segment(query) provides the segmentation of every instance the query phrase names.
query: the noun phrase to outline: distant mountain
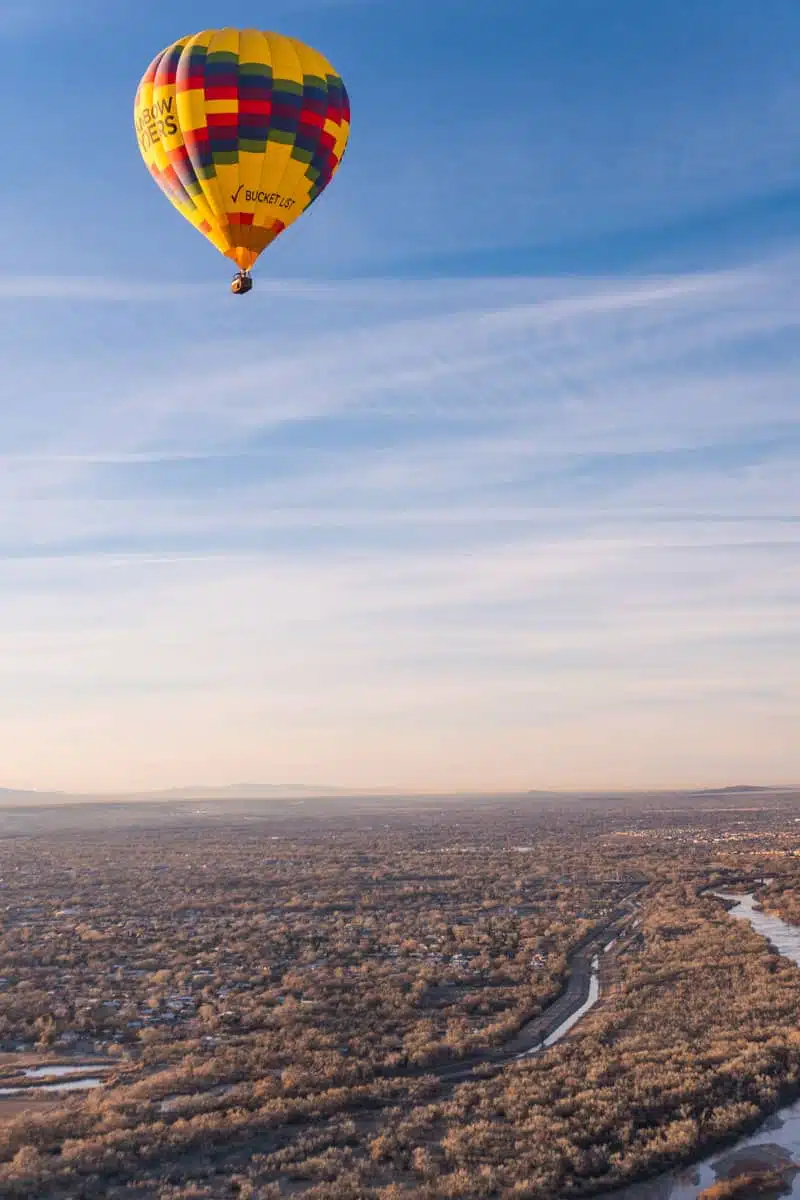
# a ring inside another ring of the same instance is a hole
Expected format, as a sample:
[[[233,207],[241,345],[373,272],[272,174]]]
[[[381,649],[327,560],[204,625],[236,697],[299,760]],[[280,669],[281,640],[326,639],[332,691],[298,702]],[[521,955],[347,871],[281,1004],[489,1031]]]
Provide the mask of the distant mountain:
[[[347,788],[339,785],[263,784],[245,782],[220,786],[196,785],[151,791],[107,793],[84,793],[0,788],[0,808],[31,807],[49,807],[86,804],[115,804],[205,802],[263,801],[267,803],[284,800],[299,802],[307,799],[342,798],[364,799],[375,798],[404,798],[408,800],[435,799],[440,802],[480,798],[484,800],[503,796],[527,794],[531,800],[569,802],[592,797],[600,799],[644,794],[639,792],[559,791],[530,790],[526,793],[495,793],[485,790],[447,794],[394,788]],[[786,786],[736,785],[709,789],[657,791],[646,793],[651,796],[720,797],[751,794],[779,793],[797,790]]]
[[[388,796],[400,794],[395,790],[383,788],[373,789],[355,789],[332,785],[266,784],[242,783],[222,786],[198,785],[147,792],[105,793],[80,793],[0,788],[0,807],[39,806],[97,803],[164,802],[228,800],[270,800],[357,796]]]
[[[792,790],[787,788],[764,786],[766,785],[733,785],[725,787],[701,789],[693,790],[687,794],[699,796],[720,796],[755,793],[767,793],[784,790]]]
[[[0,806],[12,806],[24,804],[57,804],[90,799],[90,797],[84,797],[67,793],[32,790],[0,788]]]
[[[136,797],[141,799],[156,800],[173,800],[270,799],[339,796],[378,795],[390,795],[398,793],[390,789],[353,789],[334,785],[266,784],[241,783],[216,787],[204,785],[168,789],[158,792],[149,792]]]

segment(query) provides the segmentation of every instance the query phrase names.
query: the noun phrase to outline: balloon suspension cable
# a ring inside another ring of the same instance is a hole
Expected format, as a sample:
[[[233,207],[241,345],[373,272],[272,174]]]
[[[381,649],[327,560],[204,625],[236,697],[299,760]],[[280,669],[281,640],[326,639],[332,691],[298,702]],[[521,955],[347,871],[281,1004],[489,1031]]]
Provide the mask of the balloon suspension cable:
[[[231,285],[231,291],[237,295],[243,295],[252,290],[253,282],[249,270],[241,270],[235,275]]]

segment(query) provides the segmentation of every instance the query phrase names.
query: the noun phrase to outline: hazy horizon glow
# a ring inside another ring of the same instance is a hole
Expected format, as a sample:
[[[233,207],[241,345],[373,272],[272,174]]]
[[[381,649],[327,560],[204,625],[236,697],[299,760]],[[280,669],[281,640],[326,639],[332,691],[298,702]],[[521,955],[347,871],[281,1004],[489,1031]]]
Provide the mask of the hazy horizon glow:
[[[69,237],[54,231],[53,205],[34,155],[16,171],[31,197],[5,183],[0,338],[5,366],[0,426],[0,786],[120,792],[242,780],[451,791],[685,787],[800,782],[800,191],[795,191],[800,96],[788,39],[800,35],[800,10],[776,0],[773,29],[730,0],[724,38],[710,2],[681,18],[659,2],[638,30],[607,29],[591,5],[575,0],[583,22],[549,4],[533,5],[523,24],[531,53],[502,57],[514,24],[503,2],[482,56],[489,90],[482,128],[494,175],[514,184],[503,221],[478,169],[471,105],[463,114],[447,91],[487,32],[478,5],[466,4],[450,71],[421,51],[416,88],[401,112],[379,81],[404,67],[397,49],[425,18],[417,4],[280,4],[273,24],[321,46],[352,85],[355,138],[339,180],[261,271],[255,292],[242,303],[227,296],[228,269],[159,197],[135,156],[125,80],[174,35],[152,4],[110,20],[86,1],[91,42],[109,56],[96,86],[107,93],[94,146],[109,144],[102,179],[59,159]],[[49,4],[0,18],[0,40],[58,59],[68,31],[49,27]],[[55,143],[73,80],[58,73],[31,101],[31,121],[53,114]],[[214,22],[211,5],[177,2],[176,33]],[[414,153],[393,165],[417,200],[409,207],[385,146],[420,130]],[[232,23],[260,23],[255,4],[233,4]],[[37,228],[43,238],[25,258],[22,233]],[[652,56],[644,72],[625,37]],[[719,236],[698,235],[716,210]],[[425,105],[438,106],[440,125],[423,122]],[[530,58],[536,94],[523,102]]]

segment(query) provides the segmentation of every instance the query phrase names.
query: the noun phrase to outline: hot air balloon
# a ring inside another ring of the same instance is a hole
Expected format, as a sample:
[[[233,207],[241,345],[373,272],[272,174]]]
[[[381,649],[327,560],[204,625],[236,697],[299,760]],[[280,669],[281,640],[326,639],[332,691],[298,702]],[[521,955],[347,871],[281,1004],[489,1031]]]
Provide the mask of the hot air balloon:
[[[234,294],[245,294],[252,289],[251,270],[262,252],[317,199],[336,173],[346,148],[350,129],[350,103],[342,80],[324,56],[294,38],[259,30],[226,28],[201,32],[177,41],[157,55],[140,81],[134,104],[135,129],[141,154],[155,181],[178,211],[240,268],[231,285]]]

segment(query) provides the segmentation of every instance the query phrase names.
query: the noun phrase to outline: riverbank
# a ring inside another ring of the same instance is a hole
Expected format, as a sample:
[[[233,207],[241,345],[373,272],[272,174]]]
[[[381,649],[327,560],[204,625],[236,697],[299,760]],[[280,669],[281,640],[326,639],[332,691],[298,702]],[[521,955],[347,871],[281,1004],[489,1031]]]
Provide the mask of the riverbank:
[[[708,1147],[687,1166],[630,1186],[601,1194],[596,1200],[710,1200],[718,1197],[777,1196],[800,1198],[800,1184],[796,1164],[800,1162],[800,1079],[788,1086],[774,1104],[763,1108],[752,1120],[750,1130],[729,1137],[712,1147]],[[708,889],[705,895],[714,896],[733,919],[745,922],[776,952],[800,967],[800,929],[761,909],[754,893],[738,894]]]
[[[762,939],[727,917],[719,902],[698,898],[690,881],[667,884],[652,898],[618,971],[619,987],[577,1027],[573,1035],[547,1053],[519,1062],[490,1079],[457,1089],[447,1105],[429,1108],[430,1119],[446,1120],[446,1129],[429,1156],[444,1162],[478,1161],[500,1195],[516,1181],[526,1180],[529,1195],[537,1200],[580,1195],[619,1197],[631,1185],[643,1188],[636,1197],[665,1197],[664,1169],[686,1170],[685,1164],[730,1145],[763,1126],[764,1116],[797,1094],[800,1077],[800,1038],[795,1017],[800,1006],[800,972],[793,963],[766,953]],[[398,1130],[396,1156],[413,1151],[414,1136],[425,1120],[424,1114]],[[674,1195],[697,1197],[697,1188]]]
[[[696,897],[693,879],[654,884],[641,915],[630,913],[631,935],[608,956],[618,955],[615,990],[551,1048],[461,1080],[411,1079],[406,1075],[322,1089],[316,1079],[268,1076],[254,1064],[247,1075],[230,1078],[249,1065],[232,1062],[224,1090],[188,1086],[164,1112],[155,1103],[173,1094],[172,1079],[142,1078],[109,1094],[108,1103],[67,1105],[62,1113],[4,1133],[6,1162],[0,1180],[8,1195],[65,1198],[107,1161],[106,1195],[122,1195],[133,1181],[141,1187],[144,1173],[154,1195],[165,1177],[203,1176],[209,1195],[222,1195],[213,1180],[248,1177],[257,1195],[285,1194],[285,1187],[319,1197],[333,1195],[329,1182],[335,1180],[340,1194],[382,1198],[390,1187],[429,1200],[524,1193],[532,1200],[605,1194],[618,1198],[622,1186],[650,1176],[643,1197],[668,1196],[672,1185],[656,1172],[686,1163],[763,1123],[763,1112],[778,1104],[800,1080],[800,969],[766,949],[762,937],[726,915],[719,901]],[[21,1144],[38,1154],[27,1174],[15,1163]],[[705,1180],[691,1167],[697,1186],[686,1197],[719,1179],[713,1170]],[[57,1153],[67,1137],[72,1147],[68,1165]]]

